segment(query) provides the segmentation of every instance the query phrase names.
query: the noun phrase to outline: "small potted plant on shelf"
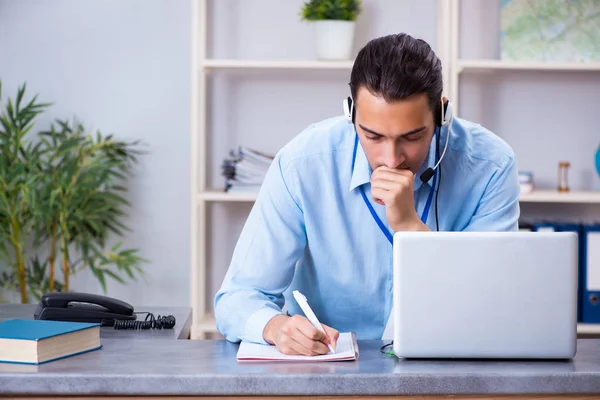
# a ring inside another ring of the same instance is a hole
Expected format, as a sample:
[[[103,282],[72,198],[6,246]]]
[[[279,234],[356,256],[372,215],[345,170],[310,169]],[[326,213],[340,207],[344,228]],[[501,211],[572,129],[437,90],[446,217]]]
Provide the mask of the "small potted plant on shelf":
[[[316,40],[316,50],[317,58],[321,60],[347,60],[351,58],[352,47],[354,39],[355,23],[357,16],[361,13],[362,0],[309,0],[304,3],[301,12],[302,21],[308,21],[314,24]]]

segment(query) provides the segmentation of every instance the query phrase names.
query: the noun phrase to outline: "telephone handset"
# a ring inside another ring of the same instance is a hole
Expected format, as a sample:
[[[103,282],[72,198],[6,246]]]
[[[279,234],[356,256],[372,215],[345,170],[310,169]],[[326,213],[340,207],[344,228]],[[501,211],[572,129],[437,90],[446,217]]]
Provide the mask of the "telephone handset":
[[[105,296],[78,292],[51,292],[43,295],[34,313],[34,319],[80,322],[92,322],[99,323],[103,326],[112,326],[116,329],[170,329],[175,325],[175,319],[172,315],[155,318],[152,313],[138,312],[147,314],[145,320],[138,322],[133,306],[123,301]]]

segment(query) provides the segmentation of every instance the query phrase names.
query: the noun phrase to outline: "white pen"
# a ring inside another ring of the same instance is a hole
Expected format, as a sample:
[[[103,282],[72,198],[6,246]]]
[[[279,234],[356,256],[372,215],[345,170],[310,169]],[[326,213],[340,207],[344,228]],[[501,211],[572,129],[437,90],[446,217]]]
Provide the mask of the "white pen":
[[[327,336],[327,334],[321,324],[318,320],[316,316],[308,304],[306,297],[298,291],[294,289],[293,295],[296,300],[300,306],[305,315],[315,328],[321,331]],[[330,343],[328,346],[332,353],[336,353],[334,349]]]

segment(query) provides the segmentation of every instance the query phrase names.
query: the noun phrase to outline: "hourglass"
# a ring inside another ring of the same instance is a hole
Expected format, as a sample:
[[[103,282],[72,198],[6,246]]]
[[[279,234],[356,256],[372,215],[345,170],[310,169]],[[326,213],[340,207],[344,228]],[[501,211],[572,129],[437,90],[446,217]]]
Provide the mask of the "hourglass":
[[[569,192],[568,177],[568,169],[570,166],[570,162],[566,162],[562,161],[564,162],[559,162],[558,179],[558,191],[561,192]]]

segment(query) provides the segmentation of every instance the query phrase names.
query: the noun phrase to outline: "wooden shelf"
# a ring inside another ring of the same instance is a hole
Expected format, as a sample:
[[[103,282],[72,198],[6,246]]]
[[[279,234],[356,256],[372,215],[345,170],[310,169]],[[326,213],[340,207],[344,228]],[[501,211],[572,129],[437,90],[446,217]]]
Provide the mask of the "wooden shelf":
[[[572,191],[574,192],[561,193],[555,190],[534,190],[533,192],[521,195],[520,202],[545,203],[600,203],[600,191]]]
[[[225,59],[210,59],[205,61],[201,64],[201,68],[208,69],[261,69],[265,70],[280,69],[288,69],[325,70],[351,70],[354,61],[329,61],[307,60],[247,60]]]
[[[208,69],[295,69],[318,70],[351,70],[353,64],[353,60],[335,61],[303,60],[254,60],[232,59],[208,59],[201,64],[201,68]],[[510,61],[489,59],[466,59],[462,60],[458,60],[458,71],[471,70],[490,70],[555,71],[600,71],[600,62],[578,63],[529,62]]]
[[[577,191],[565,193],[560,193],[554,190],[535,190],[534,192],[521,195],[520,202],[531,203],[583,203],[600,204],[600,191]],[[225,202],[253,202],[256,200],[258,193],[252,192],[226,192],[216,189],[212,189],[198,195],[198,201]]]
[[[522,62],[498,60],[484,60],[478,59],[465,60],[458,60],[458,72],[470,70],[500,70],[543,71],[600,71],[600,63],[596,62],[584,63],[562,63],[540,62]]]
[[[214,333],[218,332],[216,326],[216,321],[214,315],[210,314],[209,314],[205,316],[205,317],[198,325],[197,323],[197,327],[200,331],[210,333]]]
[[[255,192],[225,192],[222,190],[216,189],[212,189],[201,193],[198,196],[198,201],[223,202],[254,202],[259,194]]]
[[[191,327],[191,340],[201,339],[205,339],[205,335],[219,333],[216,327],[216,321],[214,315],[209,314],[204,317],[204,319],[198,323],[194,323]]]
[[[578,323],[577,326],[577,333],[580,335],[600,335],[600,324],[592,324]]]

